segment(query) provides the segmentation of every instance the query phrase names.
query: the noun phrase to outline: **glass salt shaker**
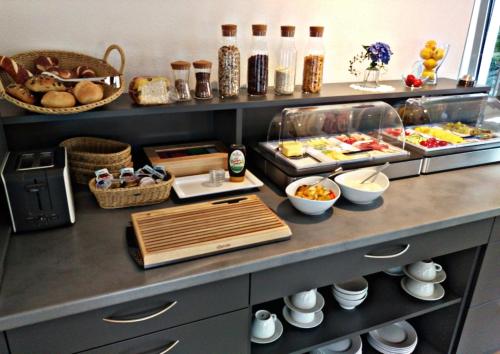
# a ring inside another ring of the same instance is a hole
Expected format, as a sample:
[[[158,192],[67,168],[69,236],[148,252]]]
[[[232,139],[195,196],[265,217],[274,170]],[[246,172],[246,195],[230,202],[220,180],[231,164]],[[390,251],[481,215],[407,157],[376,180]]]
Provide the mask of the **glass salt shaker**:
[[[210,99],[213,97],[210,83],[210,79],[212,63],[206,60],[199,60],[194,62],[193,63],[194,71],[196,80],[195,93],[194,95],[196,99]]]
[[[221,98],[238,97],[240,90],[240,52],[237,46],[236,38],[237,30],[237,26],[233,24],[225,24],[221,26],[222,28],[222,45],[218,51],[218,68],[219,90],[219,94]]]
[[[174,85],[177,96],[177,101],[187,101],[191,100],[191,95],[189,85],[189,75],[190,63],[185,61],[176,61],[171,63],[172,68],[174,76]]]
[[[254,24],[252,27],[253,36],[252,41],[251,54],[248,60],[247,83],[248,86],[247,91],[249,95],[254,95],[258,96],[267,94],[268,80],[268,67],[269,57],[266,37],[267,25],[263,24]]]
[[[324,27],[318,26],[310,26],[310,36],[304,59],[303,80],[302,89],[303,93],[319,93],[321,89],[323,77],[324,55],[323,35]]]
[[[295,26],[281,26],[281,43],[278,55],[278,64],[275,70],[275,93],[278,95],[289,95],[293,93],[295,88],[296,62],[297,62],[297,51],[295,45],[294,35],[295,31]]]

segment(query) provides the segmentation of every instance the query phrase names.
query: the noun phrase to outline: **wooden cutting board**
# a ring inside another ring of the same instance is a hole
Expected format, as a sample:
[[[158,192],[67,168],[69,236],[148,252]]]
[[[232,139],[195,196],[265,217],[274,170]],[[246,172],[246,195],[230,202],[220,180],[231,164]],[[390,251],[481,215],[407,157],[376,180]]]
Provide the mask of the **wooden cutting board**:
[[[133,213],[131,217],[133,226],[145,268],[227,251],[287,239],[291,236],[291,231],[287,224],[283,221],[255,195],[246,196],[209,202],[205,202],[145,212]]]

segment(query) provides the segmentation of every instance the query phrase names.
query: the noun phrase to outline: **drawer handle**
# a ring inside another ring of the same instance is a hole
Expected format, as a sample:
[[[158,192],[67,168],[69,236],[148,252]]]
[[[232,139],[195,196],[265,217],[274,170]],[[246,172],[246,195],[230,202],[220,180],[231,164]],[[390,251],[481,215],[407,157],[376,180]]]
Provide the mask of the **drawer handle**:
[[[165,354],[172,350],[176,345],[177,347],[177,343],[178,345],[180,341],[178,340],[176,340],[176,341],[170,344],[166,349],[159,353],[160,354]]]
[[[378,256],[378,255],[365,254],[364,257],[374,259],[384,259],[395,258],[400,256],[404,254],[409,250],[410,246],[410,244],[407,244],[405,248],[399,252],[395,254],[386,255],[382,255]]]
[[[172,308],[177,304],[177,301],[174,301],[166,306],[166,307],[157,312],[147,316],[139,318],[131,319],[121,319],[103,318],[102,320],[109,323],[127,324],[132,323],[142,322],[159,316],[170,310]]]

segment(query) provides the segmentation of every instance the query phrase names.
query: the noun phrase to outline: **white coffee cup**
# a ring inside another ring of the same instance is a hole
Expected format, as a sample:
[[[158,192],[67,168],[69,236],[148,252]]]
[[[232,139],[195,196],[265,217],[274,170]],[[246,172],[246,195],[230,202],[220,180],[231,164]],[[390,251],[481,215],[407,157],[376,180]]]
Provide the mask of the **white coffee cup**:
[[[315,314],[314,312],[307,313],[295,311],[291,309],[289,309],[290,313],[291,316],[294,321],[300,323],[304,323],[304,324],[312,322],[314,320]]]
[[[412,279],[413,278],[406,278],[406,287],[408,291],[415,295],[423,297],[427,297],[431,296],[434,292],[434,284],[420,281]]]
[[[265,339],[272,337],[274,335],[276,327],[275,323],[277,319],[277,315],[273,314],[266,310],[260,310],[255,313],[255,317],[252,326],[252,336],[256,338]]]
[[[416,278],[423,281],[433,281],[436,277],[436,273],[442,270],[442,266],[436,263],[431,260],[422,260],[409,265],[407,268],[409,273]]]
[[[316,304],[317,298],[317,290],[315,289],[311,289],[311,290],[300,292],[293,295],[292,294],[291,301],[292,303],[295,307],[306,310],[313,308]]]

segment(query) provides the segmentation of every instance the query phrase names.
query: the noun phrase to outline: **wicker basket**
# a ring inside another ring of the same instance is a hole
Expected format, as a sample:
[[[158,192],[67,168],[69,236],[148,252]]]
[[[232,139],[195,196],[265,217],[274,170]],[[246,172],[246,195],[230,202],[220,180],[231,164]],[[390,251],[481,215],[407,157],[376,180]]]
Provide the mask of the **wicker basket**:
[[[59,144],[66,148],[71,163],[72,162],[79,162],[88,163],[94,165],[102,165],[104,166],[116,164],[124,161],[130,157],[131,153],[131,147],[129,144],[112,140],[92,137],[76,137],[65,140]]]
[[[88,184],[91,179],[95,177],[95,170],[102,168],[108,168],[108,170],[111,174],[116,175],[120,174],[120,169],[124,167],[133,167],[133,163],[131,160],[127,163],[125,163],[116,168],[102,166],[96,169],[87,169],[71,167],[71,161],[70,164],[70,169],[74,182],[85,185]]]
[[[118,162],[110,164],[104,164],[84,162],[70,159],[69,163],[71,169],[80,169],[94,172],[95,171],[102,168],[106,168],[111,171],[115,171],[120,169],[124,167],[130,167],[132,160],[132,156],[130,155],[126,158]]]
[[[100,207],[106,209],[112,209],[138,206],[142,206],[160,203],[165,201],[169,198],[172,185],[175,179],[173,175],[169,174],[170,178],[166,181],[163,181],[154,185],[125,188],[107,189],[97,189],[95,178],[92,179],[88,184],[91,191],[94,195]]]
[[[102,60],[83,54],[65,51],[47,50],[26,52],[14,55],[10,57],[29,70],[34,72],[34,60],[39,56],[51,56],[59,58],[59,65],[63,68],[73,68],[80,65],[85,65],[95,70],[97,76],[120,76],[121,82],[120,88],[104,85],[104,99],[94,103],[67,108],[49,108],[28,104],[14,98],[6,93],[4,88],[13,82],[9,75],[3,71],[0,71],[0,97],[22,108],[33,112],[45,114],[72,114],[87,111],[107,104],[118,98],[124,91],[126,86],[124,80],[123,73],[125,65],[125,55],[123,49],[117,45],[112,44],[107,49]],[[110,53],[115,49],[119,52],[121,60],[120,68],[118,71],[107,62]]]

